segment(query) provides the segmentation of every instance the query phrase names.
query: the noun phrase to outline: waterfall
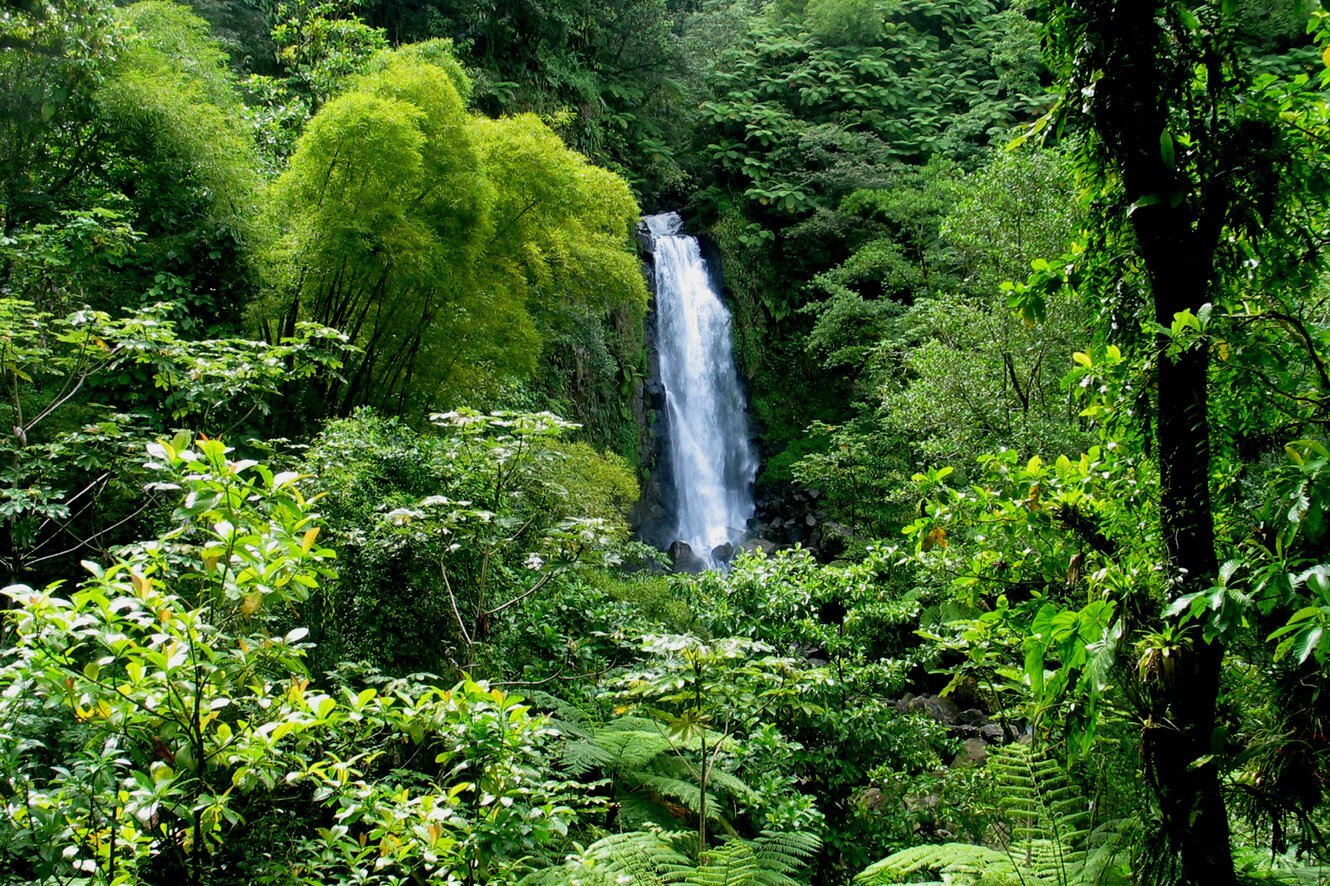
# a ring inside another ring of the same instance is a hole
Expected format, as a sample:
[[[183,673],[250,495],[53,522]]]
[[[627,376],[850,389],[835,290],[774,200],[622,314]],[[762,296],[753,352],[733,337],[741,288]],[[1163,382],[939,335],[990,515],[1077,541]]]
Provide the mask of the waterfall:
[[[750,439],[745,400],[734,361],[731,317],[715,289],[696,238],[681,233],[682,222],[677,212],[646,217],[645,223],[654,243],[658,358],[660,380],[665,392],[667,441],[675,491],[675,539],[685,541],[702,560],[713,566],[711,550],[728,542],[738,546],[744,539],[749,519],[754,515],[753,484],[758,464]]]

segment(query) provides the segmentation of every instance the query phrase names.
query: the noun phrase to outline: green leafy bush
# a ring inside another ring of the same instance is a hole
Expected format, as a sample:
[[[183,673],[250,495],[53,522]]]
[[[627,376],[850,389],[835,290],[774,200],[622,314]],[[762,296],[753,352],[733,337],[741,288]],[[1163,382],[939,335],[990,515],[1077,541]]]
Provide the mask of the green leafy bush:
[[[422,432],[367,411],[329,424],[310,450],[304,464],[326,484],[328,522],[347,566],[313,605],[315,637],[326,647],[319,659],[325,668],[345,659],[360,659],[397,676],[419,670],[441,673],[473,667],[482,642],[512,626],[523,606],[585,565],[604,565],[624,533],[623,511],[632,483],[620,462],[558,439],[572,426],[550,414],[455,412],[435,417],[434,431]]]
[[[542,750],[554,734],[515,697],[466,680],[451,690],[395,685],[329,694],[312,685],[305,665],[307,629],[286,629],[290,613],[328,577],[332,552],[317,543],[321,527],[305,491],[308,479],[292,472],[274,473],[251,461],[232,461],[219,441],[200,441],[195,448],[162,442],[150,448],[159,488],[181,496],[171,528],[157,539],[125,549],[111,566],[86,565],[92,576],[66,595],[58,584],[40,592],[21,585],[7,589],[14,640],[0,679],[0,741],[5,751],[0,788],[9,799],[0,818],[0,858],[9,879],[50,884],[86,877],[107,882],[399,882],[402,877],[452,875],[474,882],[507,882],[529,857],[563,834],[574,817],[568,786],[550,778]],[[272,826],[288,832],[288,843],[265,843],[261,835]]]

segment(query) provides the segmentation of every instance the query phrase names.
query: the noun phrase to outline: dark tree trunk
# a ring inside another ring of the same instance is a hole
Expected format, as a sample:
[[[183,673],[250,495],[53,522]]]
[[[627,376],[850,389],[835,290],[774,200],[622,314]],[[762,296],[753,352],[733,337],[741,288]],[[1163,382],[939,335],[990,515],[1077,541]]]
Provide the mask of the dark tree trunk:
[[[1216,252],[1227,202],[1226,186],[1200,163],[1194,176],[1178,173],[1164,147],[1170,118],[1169,94],[1177,95],[1178,77],[1190,77],[1191,66],[1177,56],[1177,45],[1164,28],[1168,11],[1158,0],[1093,0],[1078,5],[1087,13],[1082,34],[1104,75],[1095,85],[1090,110],[1097,133],[1109,152],[1109,168],[1121,178],[1139,251],[1147,272],[1157,322],[1167,329],[1179,311],[1197,311],[1212,298]],[[1227,815],[1217,765],[1210,759],[1224,653],[1222,644],[1206,642],[1198,635],[1176,652],[1173,674],[1148,680],[1144,686],[1148,705],[1143,732],[1144,765],[1160,809],[1164,834],[1179,860],[1184,883],[1224,886],[1235,883]],[[1200,346],[1170,356],[1167,336],[1159,336],[1156,429],[1160,475],[1160,510],[1170,598],[1209,588],[1216,581],[1217,563],[1209,483],[1208,352]]]
[[[1235,883],[1226,810],[1215,762],[1200,763],[1212,753],[1224,649],[1219,642],[1206,642],[1198,635],[1180,653],[1172,678],[1149,684],[1152,707],[1144,736],[1145,762],[1158,798],[1166,836],[1179,854],[1186,882],[1222,886]],[[1210,443],[1208,416],[1208,351],[1198,346],[1172,357],[1167,352],[1168,340],[1160,336],[1156,427],[1160,473],[1160,516],[1172,597],[1208,589],[1218,578],[1209,481]],[[1212,249],[1195,243],[1194,227],[1182,212],[1161,209],[1158,214],[1173,224],[1155,225],[1145,218],[1135,225],[1142,256],[1146,258],[1158,324],[1169,327],[1175,314],[1186,310],[1197,311],[1208,299],[1208,281],[1213,269]]]

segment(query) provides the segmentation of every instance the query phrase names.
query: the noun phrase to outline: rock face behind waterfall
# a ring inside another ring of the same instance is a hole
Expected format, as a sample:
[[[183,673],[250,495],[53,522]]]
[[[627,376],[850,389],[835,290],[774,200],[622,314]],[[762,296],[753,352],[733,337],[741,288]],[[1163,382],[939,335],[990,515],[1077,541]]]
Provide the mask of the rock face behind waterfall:
[[[733,356],[732,322],[696,238],[681,233],[681,218],[674,212],[644,219],[644,244],[653,256],[653,371],[655,390],[647,390],[656,411],[662,453],[651,483],[657,514],[645,513],[643,523],[656,523],[648,538],[663,547],[680,540],[709,566],[718,565],[710,554],[717,550],[732,550],[744,541],[749,522],[754,514],[753,483],[758,464],[750,437],[746,403]]]
[[[643,271],[651,297],[645,320],[645,339],[647,351],[648,373],[646,379],[639,383],[633,406],[638,426],[638,453],[642,479],[641,496],[634,506],[630,518],[635,532],[642,541],[666,552],[674,540],[675,491],[669,458],[665,414],[665,392],[660,380],[657,336],[656,282],[654,268],[654,240],[645,223],[641,222],[636,230],[643,261]]]

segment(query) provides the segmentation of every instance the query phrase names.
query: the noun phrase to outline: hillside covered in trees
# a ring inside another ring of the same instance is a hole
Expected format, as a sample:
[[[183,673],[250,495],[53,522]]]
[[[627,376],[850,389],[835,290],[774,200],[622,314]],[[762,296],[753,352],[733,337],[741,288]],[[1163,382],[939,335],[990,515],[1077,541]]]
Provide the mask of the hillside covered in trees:
[[[1309,0],[6,0],[0,8],[0,884],[761,884],[777,886],[1330,883],[1330,135],[1330,12]],[[725,308],[716,315],[752,431],[738,471],[752,520],[688,569],[668,520],[684,485],[662,450],[678,398],[662,376],[661,231],[642,216],[676,212]]]

